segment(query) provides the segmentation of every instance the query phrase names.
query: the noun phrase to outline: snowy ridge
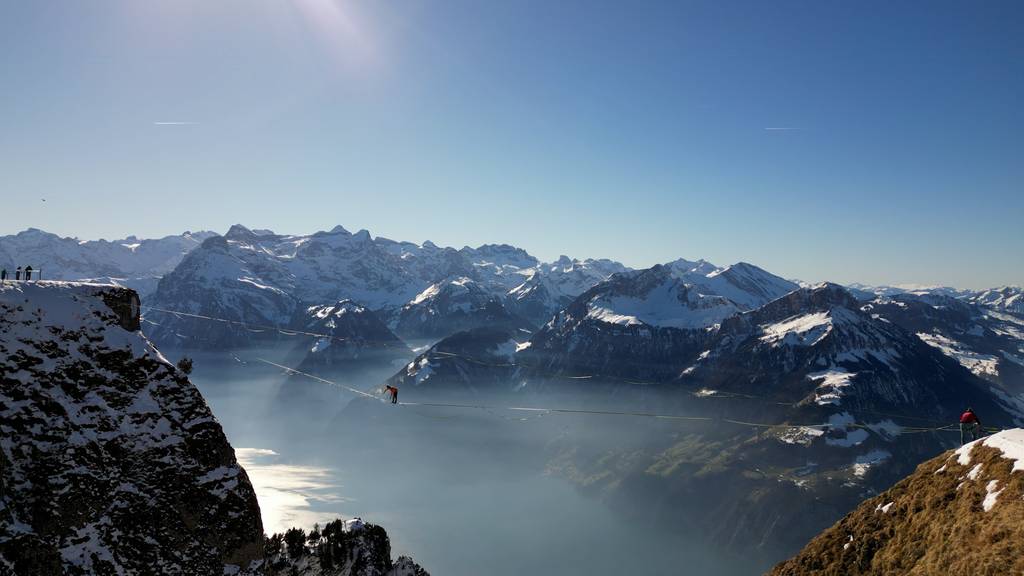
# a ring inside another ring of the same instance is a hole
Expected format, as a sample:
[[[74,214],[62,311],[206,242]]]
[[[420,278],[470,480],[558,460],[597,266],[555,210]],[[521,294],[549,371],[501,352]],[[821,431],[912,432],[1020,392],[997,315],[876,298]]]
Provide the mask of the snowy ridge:
[[[685,329],[700,329],[716,325],[739,310],[732,302],[720,296],[697,294],[680,280],[666,276],[658,282],[647,285],[644,290],[636,294],[611,292],[593,298],[588,304],[587,317],[603,322],[628,326],[639,325]]]

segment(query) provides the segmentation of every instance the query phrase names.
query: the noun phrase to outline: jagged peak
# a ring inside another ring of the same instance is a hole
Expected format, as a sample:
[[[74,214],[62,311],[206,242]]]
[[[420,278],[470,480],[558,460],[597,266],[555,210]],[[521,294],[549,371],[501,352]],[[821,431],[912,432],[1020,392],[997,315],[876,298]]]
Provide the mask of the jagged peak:
[[[231,239],[251,237],[253,233],[250,229],[241,224],[233,224],[223,237]]]

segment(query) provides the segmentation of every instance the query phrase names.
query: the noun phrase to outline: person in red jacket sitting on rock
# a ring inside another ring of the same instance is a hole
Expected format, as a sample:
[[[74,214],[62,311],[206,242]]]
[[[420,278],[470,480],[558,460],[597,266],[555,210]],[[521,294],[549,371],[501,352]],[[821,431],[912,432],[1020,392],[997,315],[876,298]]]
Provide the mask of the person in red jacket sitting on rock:
[[[981,437],[982,430],[980,420],[974,412],[972,408],[968,408],[960,417],[961,445],[965,444],[970,441],[976,440]],[[966,439],[970,436],[970,440]]]
[[[386,393],[390,393],[391,397],[391,404],[397,404],[398,392],[398,388],[386,384],[385,391]]]

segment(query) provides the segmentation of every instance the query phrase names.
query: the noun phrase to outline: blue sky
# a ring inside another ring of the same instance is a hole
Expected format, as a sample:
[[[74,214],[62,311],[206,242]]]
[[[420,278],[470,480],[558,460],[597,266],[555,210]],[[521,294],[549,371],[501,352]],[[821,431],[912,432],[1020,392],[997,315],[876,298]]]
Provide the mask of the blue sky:
[[[788,277],[846,282],[949,284],[969,288],[1024,282],[1024,36],[1024,2],[554,2],[257,0],[79,1],[0,4],[0,185],[3,189],[2,235],[32,226],[83,238],[165,235],[191,228],[224,231],[233,223],[299,234],[340,225],[393,238],[456,246],[507,241],[540,256],[611,257],[637,267],[680,257],[752,262]]]

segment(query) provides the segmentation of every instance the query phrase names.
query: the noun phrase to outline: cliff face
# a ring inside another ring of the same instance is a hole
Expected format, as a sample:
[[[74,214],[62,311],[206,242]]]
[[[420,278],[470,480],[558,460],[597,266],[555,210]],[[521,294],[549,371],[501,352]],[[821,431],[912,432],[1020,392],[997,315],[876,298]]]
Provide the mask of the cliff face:
[[[880,495],[865,501],[839,522],[814,539],[795,557],[778,565],[770,574],[779,576],[840,575],[1024,574],[1024,467],[1024,429],[1011,429],[969,444],[958,450],[948,452],[920,465],[915,473]]]
[[[0,573],[10,570],[19,575],[161,573],[196,574],[239,574],[262,569],[263,535],[258,504],[246,473],[236,462],[233,450],[198,390],[138,330],[138,299],[133,291],[104,285],[61,283],[8,283],[0,287],[0,521]]]

